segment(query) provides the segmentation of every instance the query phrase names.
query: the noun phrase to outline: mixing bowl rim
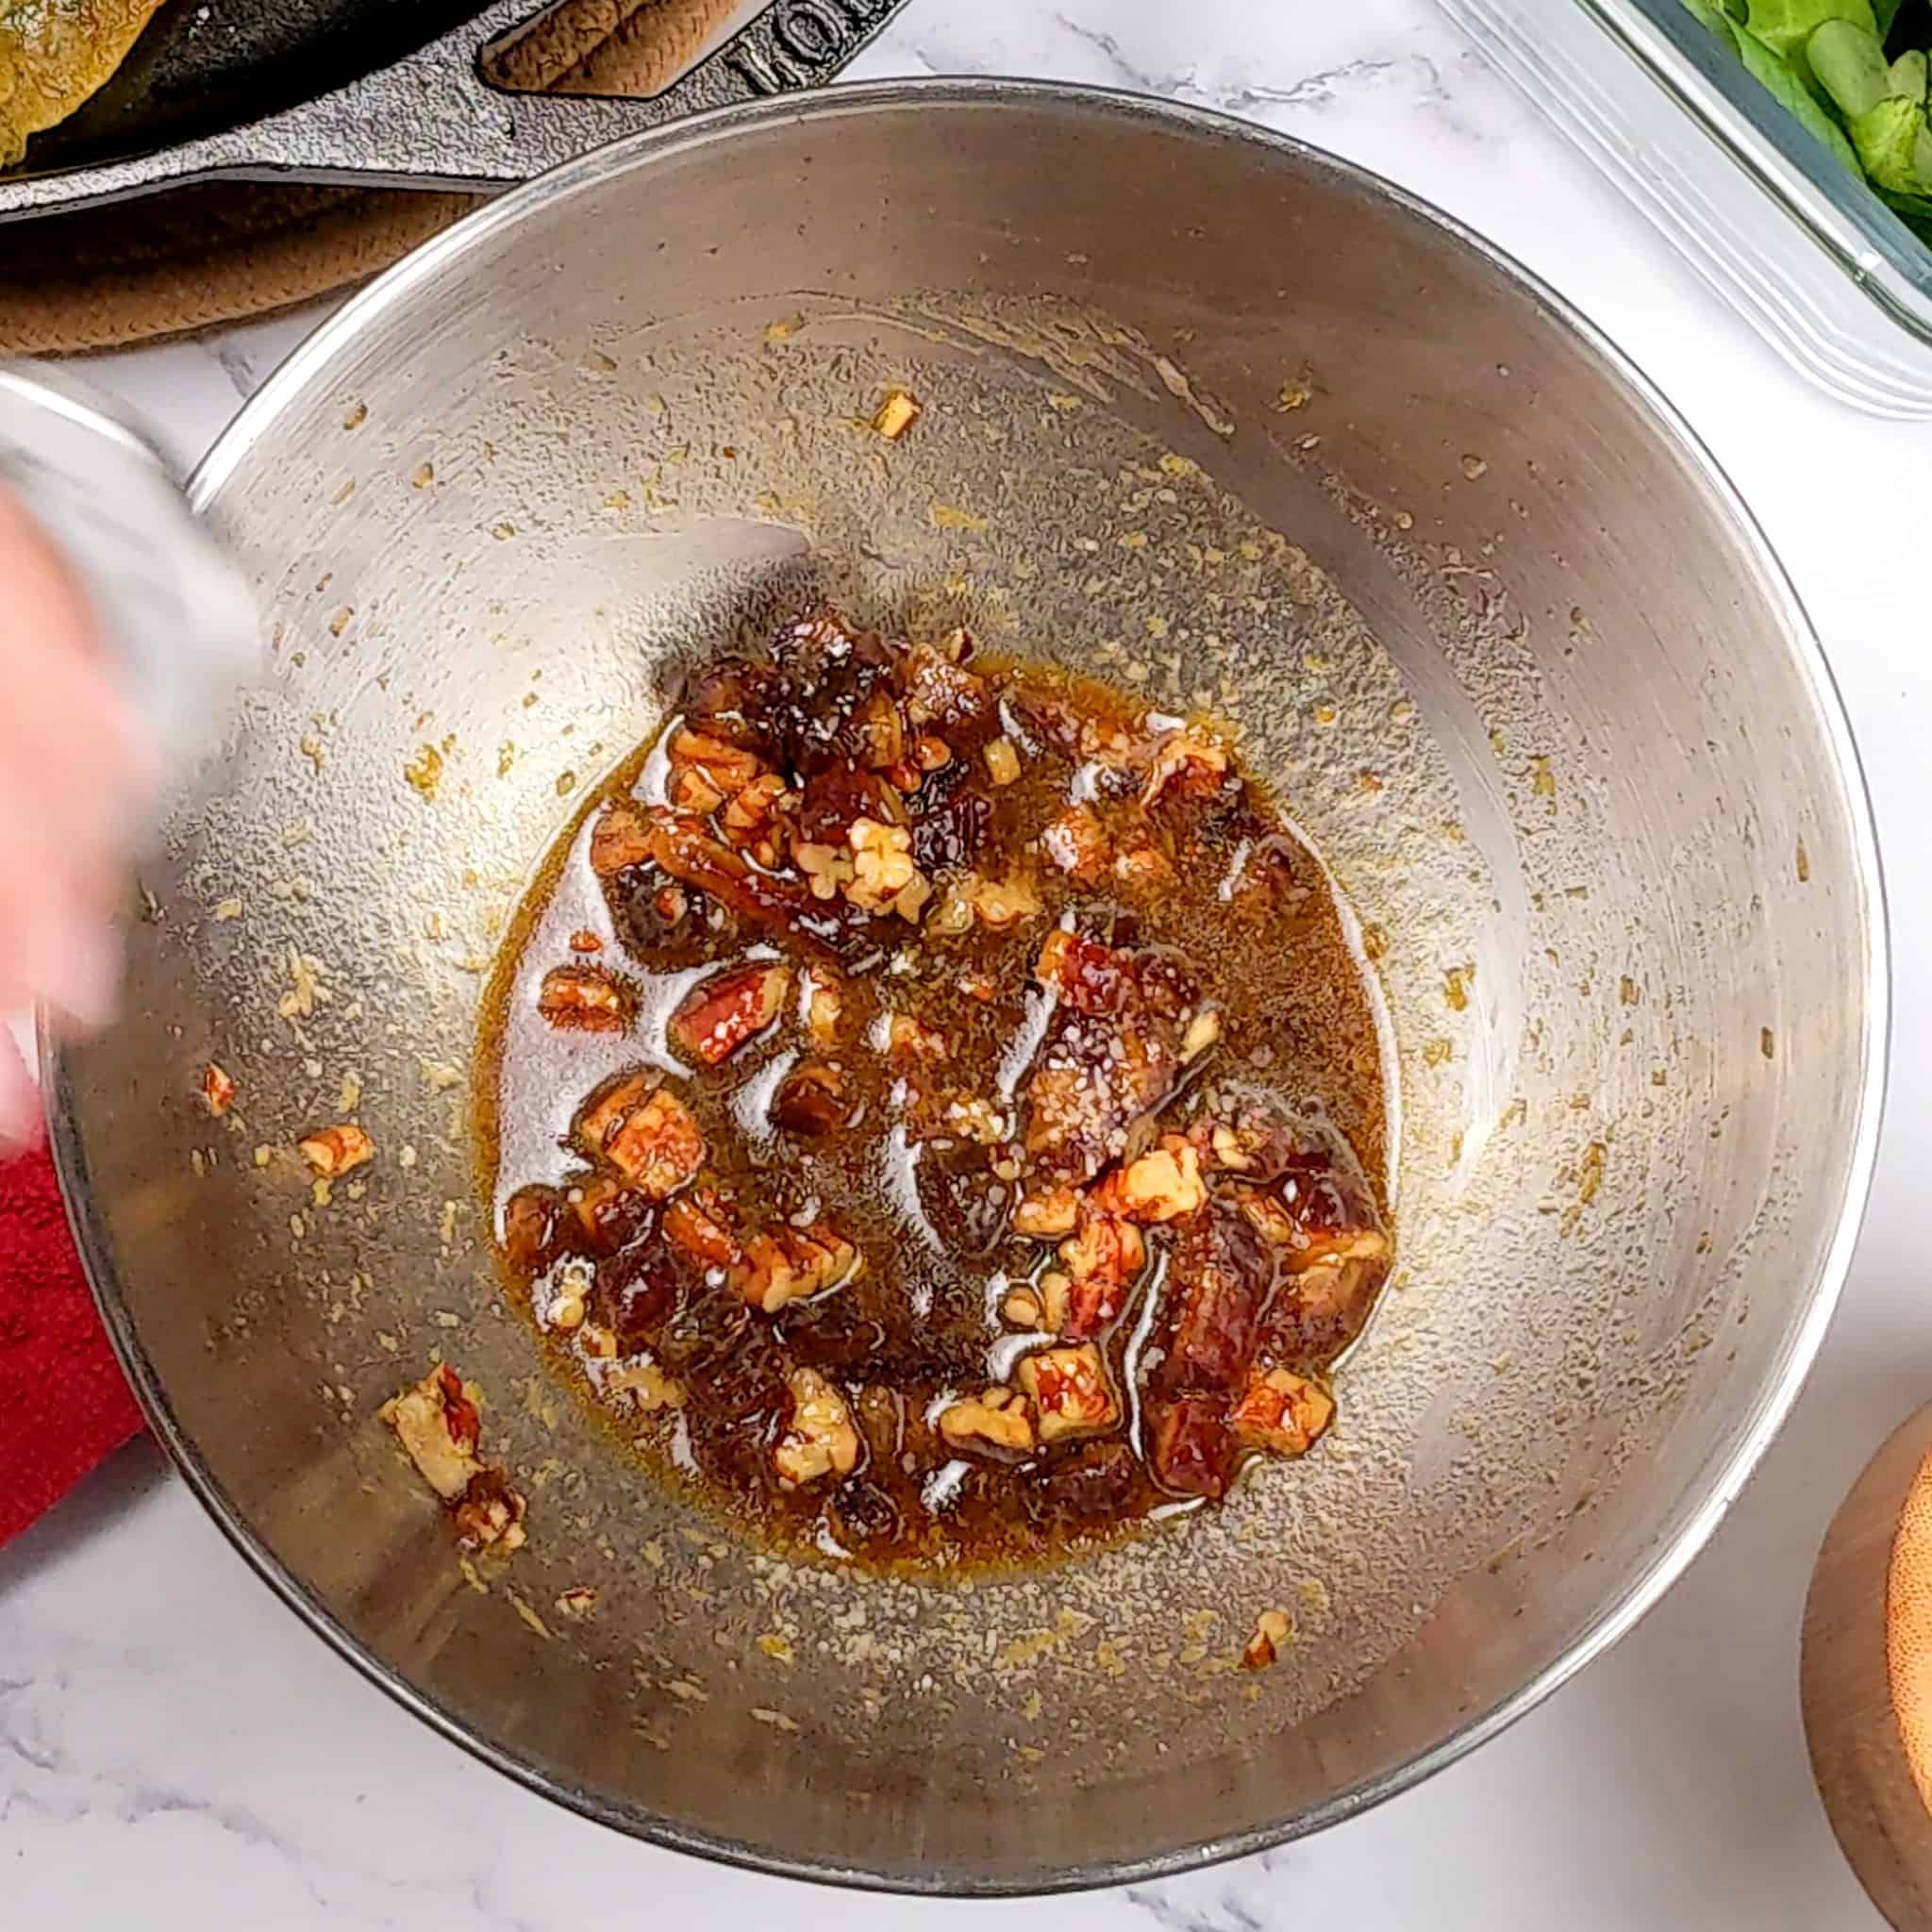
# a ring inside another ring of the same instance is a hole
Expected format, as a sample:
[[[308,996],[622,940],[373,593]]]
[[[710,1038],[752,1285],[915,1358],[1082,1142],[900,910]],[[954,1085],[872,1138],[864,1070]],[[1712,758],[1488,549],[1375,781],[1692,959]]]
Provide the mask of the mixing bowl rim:
[[[1433,205],[1369,170],[1292,138],[1217,111],[1125,92],[1047,81],[939,76],[841,85],[822,93],[725,108],[612,143],[507,193],[425,244],[348,301],[289,356],[224,430],[190,483],[195,508],[208,509],[252,446],[370,325],[487,242],[560,197],[758,126],[906,109],[1023,107],[1105,117],[1292,158],[1395,206],[1476,255],[1558,325],[1594,359],[1603,377],[1646,412],[1661,439],[1734,531],[1801,667],[1846,801],[1868,939],[1866,1041],[1845,1188],[1831,1245],[1804,1314],[1736,1441],[1684,1491],[1703,1498],[1632,1581],[1544,1667],[1507,1696],[1405,1764],[1336,1793],[1295,1818],[1136,1857],[1087,1864],[1073,1859],[1034,1876],[987,1876],[943,1869],[897,1875],[768,1852],[662,1818],[642,1819],[515,1757],[374,1656],[259,1540],[176,1422],[123,1301],[102,1226],[91,1209],[66,1058],[42,1015],[40,1041],[53,1154],[76,1243],[113,1346],[156,1434],[209,1515],[254,1571],[334,1649],[405,1708],[481,1760],[542,1796],[642,1840],[766,1874],[911,1895],[1038,1895],[1166,1877],[1287,1842],[1359,1813],[1416,1785],[1507,1727],[1620,1639],[1658,1600],[1713,1532],[1786,1417],[1824,1337],[1846,1279],[1872,1183],[1884,1095],[1890,1014],[1889,937],[1883,881],[1870,796],[1841,697],[1804,606],[1760,527],[1711,452],[1628,357],[1554,290],[1498,247]]]

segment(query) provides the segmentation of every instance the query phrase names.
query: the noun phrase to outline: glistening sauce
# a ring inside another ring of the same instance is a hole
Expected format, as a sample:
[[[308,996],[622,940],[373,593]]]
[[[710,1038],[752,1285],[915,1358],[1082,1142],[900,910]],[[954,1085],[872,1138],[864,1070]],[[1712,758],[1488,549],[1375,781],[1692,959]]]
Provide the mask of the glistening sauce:
[[[944,646],[889,643],[823,613],[781,633],[765,656],[712,663],[691,677],[680,712],[609,781],[542,870],[509,934],[485,1012],[483,1154],[511,1288],[555,1353],[661,1467],[777,1540],[885,1566],[1022,1561],[1221,1494],[1251,1457],[1307,1453],[1333,1415],[1326,1368],[1358,1330],[1391,1260],[1377,1191],[1386,1124],[1374,1006],[1324,873],[1212,731],[1153,714],[1108,688]]]

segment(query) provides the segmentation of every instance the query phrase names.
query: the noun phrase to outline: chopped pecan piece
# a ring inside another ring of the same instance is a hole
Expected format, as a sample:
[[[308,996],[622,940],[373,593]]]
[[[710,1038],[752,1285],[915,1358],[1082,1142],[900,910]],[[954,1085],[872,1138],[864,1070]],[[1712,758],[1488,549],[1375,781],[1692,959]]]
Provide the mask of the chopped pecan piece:
[[[1047,824],[1041,833],[1041,846],[1052,864],[1077,883],[1092,885],[1105,876],[1110,854],[1109,841],[1101,821],[1088,805],[1073,804]]]
[[[919,728],[931,727],[945,735],[955,747],[974,743],[989,733],[996,722],[994,695],[987,681],[957,659],[972,647],[964,632],[958,633],[951,653],[926,645],[914,645],[907,655],[900,680],[906,693],[908,719]]]
[[[806,976],[802,1000],[803,1016],[807,1030],[815,1045],[827,1049],[838,1043],[846,1005],[844,990],[841,981],[821,968],[808,971]]]
[[[1168,1135],[1151,1151],[1109,1174],[1093,1191],[1094,1205],[1103,1211],[1142,1224],[1176,1222],[1196,1212],[1207,1199],[1196,1148],[1183,1136]]]
[[[689,1182],[704,1163],[706,1147],[694,1118],[681,1101],[666,1086],[652,1093],[606,1141],[604,1153],[650,1199],[662,1200]]]
[[[1055,1239],[1072,1232],[1079,1220],[1080,1197],[1073,1187],[1058,1186],[1023,1196],[1015,1209],[1012,1224],[1016,1233],[1031,1239]]]
[[[774,1452],[774,1462],[782,1485],[797,1488],[834,1474],[841,1477],[851,1474],[859,1460],[860,1440],[846,1401],[834,1386],[815,1370],[798,1367],[789,1376],[792,1414]]]
[[[353,1123],[325,1128],[299,1141],[297,1149],[317,1175],[332,1180],[367,1162],[375,1153],[374,1143],[364,1129]]]
[[[1292,1640],[1292,1626],[1287,1614],[1279,1609],[1267,1609],[1257,1616],[1254,1632],[1242,1652],[1241,1662],[1244,1669],[1257,1670],[1270,1667],[1277,1661],[1280,1649]]]
[[[607,879],[630,867],[645,862],[651,856],[649,826],[641,809],[629,800],[615,800],[603,810],[592,829],[590,847],[590,864],[598,877]]]
[[[1184,728],[1170,733],[1158,742],[1141,793],[1141,804],[1151,807],[1166,796],[1205,798],[1218,795],[1228,782],[1229,759],[1224,746],[1194,730]]]
[[[420,1474],[440,1497],[450,1503],[462,1496],[480,1466],[475,1456],[480,1435],[479,1392],[445,1362],[381,1407],[379,1418],[391,1426]]]
[[[745,965],[704,981],[686,995],[667,1023],[669,1037],[681,1050],[708,1065],[718,1065],[772,1024],[780,1015],[790,992],[792,973],[786,963],[766,961]]]
[[[745,1242],[742,1257],[732,1270],[732,1283],[749,1306],[770,1315],[789,1303],[842,1287],[861,1271],[862,1258],[854,1245],[823,1223],[800,1229],[782,1223],[768,1231],[751,1236]]]
[[[1025,1403],[1018,1399],[1010,1389],[996,1387],[986,1390],[979,1397],[958,1399],[941,1411],[937,1427],[947,1445],[956,1450],[984,1453],[1002,1457],[1028,1455],[1035,1447],[1034,1431]]]
[[[1071,1278],[1067,1310],[1059,1329],[1069,1340],[1081,1341],[1100,1333],[1119,1316],[1145,1262],[1145,1245],[1138,1228],[1128,1221],[1091,1208],[1083,1212],[1077,1232],[1061,1245],[1058,1253]]]
[[[1091,1344],[1039,1350],[1023,1357],[1017,1371],[1019,1381],[1038,1410],[1040,1438],[1043,1444],[1105,1432],[1120,1421],[1120,1409],[1109,1386],[1099,1349]]]
[[[887,391],[872,420],[872,426],[876,434],[888,441],[896,441],[910,428],[921,413],[922,407],[917,398],[904,389],[892,388]]]
[[[553,1025],[561,1029],[592,1032],[621,1032],[629,1022],[632,1003],[625,990],[608,970],[592,965],[568,965],[551,969],[544,976],[540,989],[537,1010]]]
[[[691,1179],[704,1162],[706,1149],[701,1131],[687,1107],[654,1070],[618,1076],[596,1091],[576,1121],[576,1141],[592,1158],[607,1160],[649,1200],[663,1200]]]
[[[1318,1385],[1286,1369],[1277,1368],[1252,1375],[1247,1388],[1233,1409],[1230,1420],[1237,1438],[1247,1443],[1285,1457],[1304,1455],[1327,1428],[1334,1415],[1334,1400]]]
[[[729,1208],[719,1195],[706,1188],[680,1196],[666,1208],[663,1223],[664,1237],[686,1257],[705,1269],[730,1269],[744,1261],[745,1251],[731,1220]]]
[[[460,1499],[454,1504],[452,1513],[461,1546],[474,1550],[499,1544],[505,1551],[514,1551],[526,1541],[523,1524],[526,1509],[525,1499],[509,1486],[503,1470],[483,1466],[472,1476]]]
[[[945,1060],[949,1052],[944,1035],[904,1013],[891,1013],[887,1017],[886,1033],[887,1051],[893,1061],[905,1065]]]
[[[212,1116],[219,1117],[227,1112],[237,1094],[237,1085],[231,1076],[216,1063],[210,1062],[206,1065],[201,1081],[201,1091],[208,1111]]]
[[[713,736],[687,725],[675,732],[666,750],[673,771],[694,771],[701,774],[713,792],[724,799],[734,798],[762,774],[764,765],[756,754],[723,738]]]
[[[1018,750],[1008,737],[999,736],[989,741],[983,748],[982,755],[990,779],[995,786],[1004,788],[1019,781],[1023,768]]]

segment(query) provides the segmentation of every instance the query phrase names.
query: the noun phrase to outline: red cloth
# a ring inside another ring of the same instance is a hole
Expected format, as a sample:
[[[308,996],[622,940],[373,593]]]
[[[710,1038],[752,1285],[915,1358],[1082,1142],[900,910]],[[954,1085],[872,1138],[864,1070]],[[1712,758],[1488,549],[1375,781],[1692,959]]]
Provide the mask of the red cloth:
[[[30,1524],[109,1454],[140,1431],[143,1422],[102,1329],[73,1243],[49,1158],[42,1151],[0,1166],[0,1544]]]

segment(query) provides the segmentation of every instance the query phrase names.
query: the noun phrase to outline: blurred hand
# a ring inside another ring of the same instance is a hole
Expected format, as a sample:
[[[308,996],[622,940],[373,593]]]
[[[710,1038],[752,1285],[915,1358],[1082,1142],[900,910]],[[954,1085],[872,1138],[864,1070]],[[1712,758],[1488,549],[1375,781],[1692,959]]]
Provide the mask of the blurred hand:
[[[10,496],[0,491],[0,1013],[44,1002],[58,1024],[86,1030],[111,1018],[121,958],[115,918],[126,893],[123,866],[154,774],[153,753],[95,639],[84,596],[34,523]],[[12,1037],[0,1025],[0,1152],[17,1151],[39,1141],[39,1095]]]

